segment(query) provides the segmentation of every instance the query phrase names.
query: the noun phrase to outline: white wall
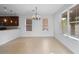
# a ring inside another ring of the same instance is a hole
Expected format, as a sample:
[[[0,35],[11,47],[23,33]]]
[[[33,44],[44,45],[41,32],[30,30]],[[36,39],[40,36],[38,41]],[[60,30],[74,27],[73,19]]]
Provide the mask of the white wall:
[[[68,48],[74,53],[79,53],[79,40],[72,39],[63,35],[62,33],[61,26],[61,15],[62,11],[63,11],[71,6],[72,5],[67,5],[65,6],[59,10],[55,15],[54,13],[54,34],[57,39]]]
[[[19,29],[12,29],[8,30],[0,30],[0,45],[4,44],[10,41],[15,39],[20,36],[19,33],[20,35]]]
[[[22,36],[23,37],[47,37],[52,36],[53,38],[53,20],[52,16],[47,15],[49,16],[45,15],[43,16],[42,14],[41,20],[36,21],[38,20],[34,21],[32,21],[33,25],[32,23],[32,31],[26,31],[26,20],[27,16],[23,16],[23,18],[21,15],[20,20],[20,25]],[[49,17],[48,18],[48,26],[49,30],[47,31],[42,31],[42,18],[45,16]]]
[[[0,45],[4,44],[10,41],[22,36],[23,37],[44,37],[53,36],[53,20],[51,16],[48,16],[49,18],[48,17],[49,21],[49,31],[42,31],[42,20],[37,21],[33,21],[33,31],[26,31],[26,16],[21,17],[23,16],[21,16],[19,19],[19,29],[15,29],[5,30],[0,31]]]

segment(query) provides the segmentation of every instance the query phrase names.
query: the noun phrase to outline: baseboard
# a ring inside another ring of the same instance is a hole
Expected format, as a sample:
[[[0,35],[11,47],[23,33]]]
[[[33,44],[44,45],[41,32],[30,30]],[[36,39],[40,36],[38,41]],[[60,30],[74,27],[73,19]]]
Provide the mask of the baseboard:
[[[20,36],[23,37],[55,37],[53,36]]]

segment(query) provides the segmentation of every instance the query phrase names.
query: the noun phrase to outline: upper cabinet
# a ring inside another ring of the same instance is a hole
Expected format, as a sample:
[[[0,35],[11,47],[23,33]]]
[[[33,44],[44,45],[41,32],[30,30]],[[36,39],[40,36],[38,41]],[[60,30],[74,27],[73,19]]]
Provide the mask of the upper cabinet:
[[[19,24],[19,17],[17,16],[0,16],[0,26],[18,26]]]

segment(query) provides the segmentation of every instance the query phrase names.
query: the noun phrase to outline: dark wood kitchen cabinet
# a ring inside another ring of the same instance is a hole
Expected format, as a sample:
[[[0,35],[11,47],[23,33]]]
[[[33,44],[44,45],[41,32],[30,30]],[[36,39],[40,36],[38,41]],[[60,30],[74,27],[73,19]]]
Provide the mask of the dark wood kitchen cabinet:
[[[0,16],[0,26],[18,26],[19,24],[19,17],[17,16]]]

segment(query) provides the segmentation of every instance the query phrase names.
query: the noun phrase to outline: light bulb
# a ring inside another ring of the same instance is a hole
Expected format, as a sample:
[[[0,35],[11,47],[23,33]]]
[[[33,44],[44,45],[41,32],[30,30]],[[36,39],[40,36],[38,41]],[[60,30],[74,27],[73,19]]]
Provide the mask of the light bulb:
[[[10,22],[12,23],[14,21],[11,20]]]
[[[5,20],[4,18],[4,22],[7,22],[6,18]]]

